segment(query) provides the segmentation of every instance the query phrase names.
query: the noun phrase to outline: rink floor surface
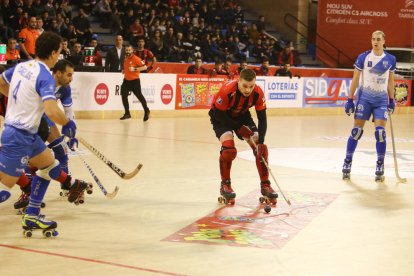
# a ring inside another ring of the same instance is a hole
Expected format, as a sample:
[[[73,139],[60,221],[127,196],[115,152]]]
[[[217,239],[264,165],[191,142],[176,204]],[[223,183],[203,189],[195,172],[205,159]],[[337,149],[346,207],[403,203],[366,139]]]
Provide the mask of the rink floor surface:
[[[114,120],[78,120],[78,134],[104,154],[111,161],[126,172],[132,171],[140,162],[144,165],[138,175],[129,180],[123,180],[82,145],[77,153],[71,153],[69,166],[74,176],[94,183],[94,194],[87,195],[85,205],[74,206],[59,196],[59,184],[51,182],[45,198],[46,207],[41,212],[58,223],[59,236],[47,239],[38,231],[29,239],[22,237],[21,216],[12,207],[20,193],[19,187],[14,186],[11,200],[0,205],[0,275],[283,275],[414,275],[414,178],[414,114],[393,115],[393,122],[399,171],[401,176],[408,179],[407,183],[399,183],[395,178],[390,129],[387,125],[387,152],[385,164],[385,180],[382,184],[374,181],[376,155],[373,123],[368,122],[354,157],[351,181],[343,181],[341,171],[347,137],[352,127],[352,119],[344,115],[316,116],[269,116],[266,143],[269,148],[269,165],[285,195],[292,202],[290,207],[279,192],[278,205],[267,215],[259,202],[260,192],[258,175],[252,152],[245,142],[236,140],[238,155],[232,166],[232,185],[237,195],[235,206],[224,206],[217,203],[220,179],[218,163],[220,145],[215,136],[207,116],[199,117],[152,118],[144,124],[140,117],[124,121]],[[119,186],[118,194],[112,199],[107,199],[95,183],[78,155],[82,155],[109,193]],[[272,179],[273,188],[278,189]]]

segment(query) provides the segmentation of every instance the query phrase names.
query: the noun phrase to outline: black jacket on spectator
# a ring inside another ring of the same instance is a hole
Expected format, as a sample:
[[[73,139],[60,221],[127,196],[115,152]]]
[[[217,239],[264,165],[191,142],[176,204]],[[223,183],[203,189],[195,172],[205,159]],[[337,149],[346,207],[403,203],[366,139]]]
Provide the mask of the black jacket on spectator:
[[[116,47],[111,47],[107,52],[105,63],[105,71],[108,72],[120,72],[123,70],[123,66],[124,62],[125,52],[124,48],[121,49],[121,54],[119,58],[118,55]]]

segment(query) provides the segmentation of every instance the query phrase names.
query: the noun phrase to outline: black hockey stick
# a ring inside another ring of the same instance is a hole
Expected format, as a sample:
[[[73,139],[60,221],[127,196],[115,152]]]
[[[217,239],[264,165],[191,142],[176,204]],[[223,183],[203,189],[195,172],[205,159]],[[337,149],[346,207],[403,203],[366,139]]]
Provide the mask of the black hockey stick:
[[[90,166],[78,152],[76,151],[77,156],[80,158],[88,170],[90,174],[93,178],[96,183],[99,187],[100,189],[106,197],[106,198],[111,199],[112,199],[116,196],[119,189],[119,188],[120,187],[116,186],[113,192],[109,194],[98,178]]]
[[[123,179],[130,179],[137,175],[138,173],[141,169],[143,165],[140,162],[138,165],[132,172],[128,173],[125,172],[108,159],[103,154],[90,144],[84,139],[78,136],[78,140],[90,151],[94,154],[108,166],[118,175]]]

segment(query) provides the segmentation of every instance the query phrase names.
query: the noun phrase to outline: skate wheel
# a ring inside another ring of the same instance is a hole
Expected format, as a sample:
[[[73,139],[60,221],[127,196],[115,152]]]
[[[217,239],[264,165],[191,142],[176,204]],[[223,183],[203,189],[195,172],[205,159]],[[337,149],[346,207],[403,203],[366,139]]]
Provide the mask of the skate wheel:
[[[270,205],[266,205],[264,208],[264,210],[267,214],[268,213],[271,211],[271,206]]]
[[[62,198],[64,196],[63,192],[60,192],[59,194]]]
[[[58,231],[54,230],[53,229],[52,236],[56,237],[54,236],[58,236],[59,232],[58,234]]]
[[[218,201],[220,204],[224,202],[223,201],[222,197],[218,197]]]
[[[350,180],[350,174],[347,173],[343,174],[343,175],[342,179],[345,180]]]
[[[260,203],[264,203],[265,201],[264,197],[260,197],[259,200]]]
[[[78,201],[80,205],[81,204],[84,204],[84,200],[82,199]]]
[[[91,190],[87,190],[87,194],[92,194],[94,192]]]
[[[25,230],[23,232],[24,237],[29,238],[33,237],[32,236],[32,231],[28,230],[29,231]]]
[[[223,203],[226,204],[228,203],[228,200],[225,198],[223,198]]]
[[[43,232],[43,236],[47,238],[50,238],[52,235],[52,231],[50,230],[44,230]]]
[[[45,208],[46,205],[43,201],[40,206],[41,208]]]

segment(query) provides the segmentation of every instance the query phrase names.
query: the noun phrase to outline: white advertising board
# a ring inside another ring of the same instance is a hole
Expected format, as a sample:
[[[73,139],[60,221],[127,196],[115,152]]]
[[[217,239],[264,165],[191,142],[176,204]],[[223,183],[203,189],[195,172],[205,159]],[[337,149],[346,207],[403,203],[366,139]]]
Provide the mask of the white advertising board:
[[[267,108],[283,108],[302,107],[303,83],[303,78],[293,77],[294,78],[284,77],[268,77],[258,76],[257,79],[256,84],[260,86],[265,93],[266,101]]]
[[[73,107],[75,111],[97,111],[124,110],[122,103],[120,89],[123,79],[123,74],[118,73],[75,72],[73,80],[71,84],[73,101]],[[148,104],[150,110],[173,110],[175,106],[176,74],[140,74],[142,92]],[[129,97],[130,110],[142,110],[142,106],[137,98],[131,93]]]

